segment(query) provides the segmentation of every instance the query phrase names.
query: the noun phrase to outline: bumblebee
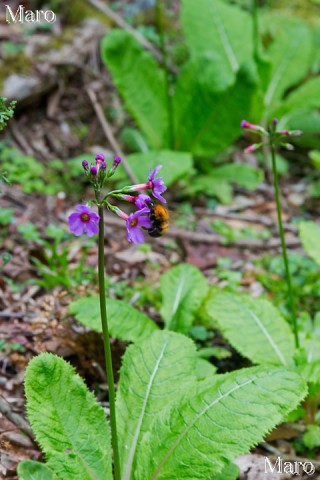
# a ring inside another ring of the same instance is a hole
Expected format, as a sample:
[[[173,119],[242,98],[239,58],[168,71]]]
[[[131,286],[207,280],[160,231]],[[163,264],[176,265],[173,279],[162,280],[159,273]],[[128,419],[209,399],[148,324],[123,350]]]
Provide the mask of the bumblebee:
[[[160,237],[166,233],[169,227],[169,213],[167,209],[163,205],[156,203],[150,203],[150,210],[149,217],[153,225],[148,229],[148,234],[152,237]]]

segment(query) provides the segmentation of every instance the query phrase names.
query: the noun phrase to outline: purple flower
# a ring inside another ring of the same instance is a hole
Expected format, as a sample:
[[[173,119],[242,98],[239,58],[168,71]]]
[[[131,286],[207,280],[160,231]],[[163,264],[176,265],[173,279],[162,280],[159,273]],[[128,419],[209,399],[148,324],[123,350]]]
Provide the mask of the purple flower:
[[[82,163],[82,167],[85,169],[83,170],[88,170],[88,161],[87,160],[83,160]]]
[[[134,197],[134,202],[138,209],[142,209],[149,206],[147,205],[151,203],[151,198],[146,194],[140,194],[136,197]]]
[[[96,176],[98,171],[97,167],[95,166],[91,166],[90,171],[92,176]]]
[[[149,213],[149,209],[146,207],[129,215],[126,221],[127,235],[127,240],[132,243],[137,244],[144,242],[144,237],[143,233],[139,227],[147,228],[151,228],[152,224],[150,218],[147,216],[142,216]]]
[[[99,215],[92,210],[89,206],[85,205],[77,205],[75,208],[76,212],[72,213],[68,218],[69,226],[71,232],[78,236],[84,233],[89,237],[91,237],[96,234],[97,234],[99,230],[98,223],[100,219]]]
[[[154,178],[162,167],[162,165],[158,165],[153,171],[149,172],[148,177],[150,185],[150,188],[152,188],[152,195],[160,201],[166,203],[166,201],[161,195],[167,188],[164,184],[163,179],[160,177],[156,179]]]

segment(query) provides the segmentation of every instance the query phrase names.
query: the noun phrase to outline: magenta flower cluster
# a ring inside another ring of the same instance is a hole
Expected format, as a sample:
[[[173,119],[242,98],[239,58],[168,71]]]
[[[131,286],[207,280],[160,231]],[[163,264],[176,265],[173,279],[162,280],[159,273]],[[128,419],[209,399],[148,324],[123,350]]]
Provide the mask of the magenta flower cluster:
[[[152,205],[152,201],[149,195],[141,193],[136,196],[130,193],[151,190],[152,195],[159,201],[166,203],[165,199],[162,195],[167,188],[164,184],[162,177],[155,178],[162,166],[158,165],[155,169],[149,172],[147,183],[132,185],[119,190],[113,191],[109,195],[132,203],[138,208],[134,213],[128,214],[106,201],[106,196],[103,203],[110,210],[116,214],[126,222],[127,240],[135,244],[144,242],[144,235],[142,229],[148,229],[152,227],[150,216]],[[76,212],[72,213],[68,218],[70,231],[78,236],[84,233],[90,237],[98,233],[99,229],[99,215],[92,210],[88,205],[77,205]],[[96,164],[89,167],[87,160],[83,160],[82,165],[86,174],[93,186],[96,192],[99,192],[106,178],[110,177],[115,171],[121,161],[121,157],[116,157],[109,171],[106,173],[107,165],[102,154],[96,156]]]

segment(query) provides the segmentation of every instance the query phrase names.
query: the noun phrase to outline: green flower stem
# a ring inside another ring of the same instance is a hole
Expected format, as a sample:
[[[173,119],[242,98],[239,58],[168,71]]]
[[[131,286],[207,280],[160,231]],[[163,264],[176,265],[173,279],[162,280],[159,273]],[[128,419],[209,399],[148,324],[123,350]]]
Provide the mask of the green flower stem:
[[[98,265],[99,285],[100,305],[101,319],[103,332],[104,348],[109,396],[110,413],[111,433],[111,439],[113,451],[115,480],[121,480],[120,466],[118,442],[116,421],[115,398],[115,392],[110,341],[107,318],[105,289],[104,266],[104,226],[103,205],[98,205],[98,212],[100,217],[99,226],[99,246]]]
[[[279,189],[278,174],[276,164],[276,155],[275,148],[272,135],[270,135],[269,139],[271,153],[273,173],[274,186],[277,211],[278,223],[279,231],[281,240],[282,254],[285,268],[287,285],[288,289],[288,294],[291,313],[293,325],[293,330],[295,341],[296,348],[299,348],[299,342],[297,320],[296,308],[294,296],[292,286],[291,276],[290,272],[285,239],[285,235],[283,227],[281,209],[280,196]]]

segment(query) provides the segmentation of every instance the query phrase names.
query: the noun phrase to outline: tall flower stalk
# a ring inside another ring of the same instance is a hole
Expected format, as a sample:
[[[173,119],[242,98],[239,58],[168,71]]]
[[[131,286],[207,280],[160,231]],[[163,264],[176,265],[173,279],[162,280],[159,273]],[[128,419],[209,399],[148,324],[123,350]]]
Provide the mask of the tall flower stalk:
[[[291,144],[286,142],[286,137],[299,136],[302,132],[298,130],[288,131],[290,130],[283,130],[277,131],[278,120],[274,119],[269,129],[267,130],[258,125],[252,124],[244,120],[241,123],[241,127],[246,129],[259,135],[263,138],[262,142],[250,145],[244,150],[248,152],[252,152],[266,145],[264,139],[267,139],[267,145],[270,149],[271,155],[275,196],[277,212],[278,225],[281,242],[282,255],[285,269],[285,274],[288,292],[288,296],[296,349],[300,346],[299,340],[296,307],[294,294],[292,286],[292,282],[290,270],[284,231],[282,219],[282,212],[280,196],[278,174],[276,162],[276,149],[278,145],[290,150],[294,149]]]
[[[105,359],[106,370],[107,374],[109,397],[110,414],[111,434],[111,440],[113,451],[115,480],[120,480],[121,476],[117,429],[115,399],[115,391],[112,358],[108,325],[106,304],[105,283],[105,273],[104,250],[104,218],[103,205],[98,207],[98,210],[100,218],[99,223],[98,257],[98,269],[99,287],[100,307],[100,311],[103,335]]]
[[[106,369],[109,396],[111,435],[111,440],[113,452],[114,470],[114,480],[121,480],[121,473],[117,430],[115,389],[112,360],[106,303],[105,276],[104,240],[104,207],[117,215],[125,221],[128,241],[137,244],[144,241],[143,229],[149,232],[152,226],[151,217],[152,202],[150,196],[145,193],[133,195],[137,192],[150,190],[152,195],[159,201],[166,202],[162,195],[166,188],[161,177],[156,178],[161,166],[159,165],[149,173],[147,181],[142,184],[128,186],[118,190],[109,191],[102,199],[101,191],[105,183],[115,172],[121,161],[120,157],[116,157],[109,170],[102,154],[98,154],[95,159],[95,164],[90,165],[86,159],[81,162],[84,171],[94,190],[95,196],[89,203],[97,206],[98,214],[92,210],[89,205],[77,205],[74,212],[68,217],[70,230],[77,236],[85,234],[91,237],[98,233],[98,267],[99,289],[101,322],[102,326]],[[109,197],[129,202],[138,209],[129,215],[113,205],[108,201]]]

